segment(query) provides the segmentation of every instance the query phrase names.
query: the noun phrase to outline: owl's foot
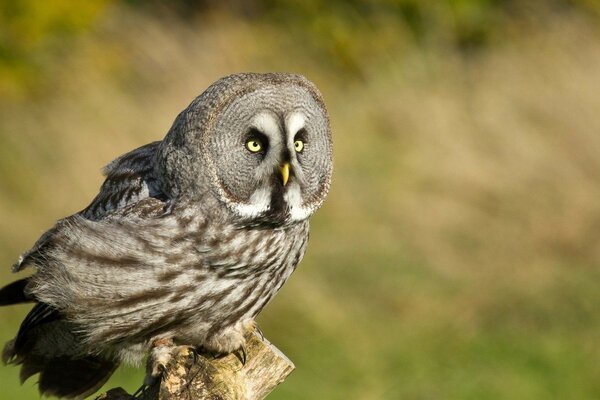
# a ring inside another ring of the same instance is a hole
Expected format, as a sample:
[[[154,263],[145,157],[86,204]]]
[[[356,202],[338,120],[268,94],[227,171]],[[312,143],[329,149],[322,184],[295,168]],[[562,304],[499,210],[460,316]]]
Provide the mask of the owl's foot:
[[[244,333],[250,330],[256,330],[262,337],[262,333],[254,320],[249,319],[227,328],[219,332],[206,341],[204,345],[211,355],[216,358],[220,358],[233,353],[243,366],[245,365],[247,360],[246,341],[244,337]]]
[[[167,367],[171,360],[182,355],[187,355],[191,353],[196,357],[196,350],[191,346],[182,345],[177,347],[172,340],[162,338],[156,340],[152,343],[152,347],[150,355],[147,362],[147,371],[143,386],[150,387],[159,382],[162,377],[164,377],[167,371]]]
[[[196,361],[197,352],[192,346],[176,346],[171,339],[157,339],[152,344],[151,352],[147,361],[147,371],[144,382],[141,386],[132,396],[136,399],[140,399],[153,398],[157,395],[161,381],[168,374],[168,365],[173,359],[182,356],[187,356],[191,353]]]

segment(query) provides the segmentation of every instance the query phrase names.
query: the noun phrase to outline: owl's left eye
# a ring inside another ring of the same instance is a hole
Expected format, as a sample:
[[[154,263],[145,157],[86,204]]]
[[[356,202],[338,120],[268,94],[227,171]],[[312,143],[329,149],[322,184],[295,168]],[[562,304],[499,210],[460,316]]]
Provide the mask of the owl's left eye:
[[[294,147],[296,152],[300,153],[303,151],[304,147],[304,141],[297,139],[294,143]]]
[[[246,143],[246,147],[250,152],[255,153],[260,152],[264,148],[263,144],[260,139],[254,138],[250,138]]]

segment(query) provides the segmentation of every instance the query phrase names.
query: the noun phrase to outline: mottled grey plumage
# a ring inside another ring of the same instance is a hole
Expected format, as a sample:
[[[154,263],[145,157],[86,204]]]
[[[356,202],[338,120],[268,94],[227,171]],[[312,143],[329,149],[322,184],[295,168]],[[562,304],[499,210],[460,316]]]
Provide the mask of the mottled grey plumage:
[[[322,203],[330,186],[332,149],[328,118],[322,98],[315,86],[301,76],[288,74],[237,74],[219,80],[198,97],[176,119],[165,139],[139,148],[114,160],[105,169],[106,179],[98,195],[84,211],[59,221],[14,266],[15,271],[34,265],[36,273],[0,290],[0,305],[29,301],[36,303],[14,339],[5,346],[3,360],[21,364],[22,380],[40,372],[40,392],[61,397],[80,397],[95,391],[122,361],[139,362],[156,339],[172,339],[175,343],[197,346],[213,352],[233,352],[243,345],[242,331],[280,289],[303,256],[308,238],[308,218]]]

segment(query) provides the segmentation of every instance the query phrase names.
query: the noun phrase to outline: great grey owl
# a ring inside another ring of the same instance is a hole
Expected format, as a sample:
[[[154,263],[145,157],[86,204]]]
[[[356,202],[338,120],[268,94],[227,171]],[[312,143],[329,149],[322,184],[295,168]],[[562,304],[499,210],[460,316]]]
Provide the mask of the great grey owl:
[[[44,394],[70,398],[87,396],[99,388],[121,362],[139,363],[158,341],[193,346],[215,353],[230,353],[244,347],[243,330],[275,295],[302,259],[308,241],[308,218],[321,206],[329,190],[332,171],[332,141],[328,116],[321,94],[311,82],[299,75],[280,73],[259,74],[243,73],[219,79],[179,114],[165,138],[129,152],[105,166],[106,180],[90,205],[80,212],[61,220],[22,255],[13,268],[17,272],[28,266],[35,266],[35,273],[0,290],[0,305],[34,302],[14,339],[5,345],[3,361],[20,365],[22,381],[39,372],[39,391]]]

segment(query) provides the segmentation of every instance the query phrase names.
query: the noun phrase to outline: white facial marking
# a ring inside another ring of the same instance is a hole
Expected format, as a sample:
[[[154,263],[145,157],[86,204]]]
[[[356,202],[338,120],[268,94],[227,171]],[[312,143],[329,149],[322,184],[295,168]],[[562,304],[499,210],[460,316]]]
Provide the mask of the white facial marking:
[[[288,114],[285,118],[286,133],[283,135],[276,115],[270,112],[266,111],[258,114],[252,119],[252,126],[266,136],[269,141],[269,148],[273,151],[269,151],[266,161],[271,157],[278,157],[280,148],[286,147],[293,150],[295,137],[298,132],[305,127],[306,119],[305,115],[298,111]],[[240,204],[234,204],[233,206],[237,215],[243,218],[252,218],[257,217],[269,210],[271,199],[271,192],[270,188],[258,188],[251,196],[248,202]],[[304,220],[312,214],[312,210],[303,206],[300,183],[296,182],[289,182],[284,194],[284,200],[289,208],[290,220],[295,221],[299,221]],[[257,170],[257,178],[262,176],[266,173],[271,173],[270,166],[267,172],[260,169]],[[297,179],[302,177],[301,170],[296,171]],[[291,160],[292,166],[298,168],[297,161]],[[284,144],[284,135],[287,142]],[[265,165],[270,164],[265,161]]]
[[[268,137],[270,146],[275,146],[281,143],[281,139],[280,128],[278,123],[277,118],[274,114],[267,112],[263,112],[256,115],[252,121],[252,125],[259,131],[264,134]]]
[[[293,182],[285,193],[284,196],[284,200],[289,207],[290,219],[294,221],[298,221],[303,220],[309,217],[312,211],[302,205],[301,189],[298,183]]]
[[[305,117],[302,113],[298,112],[294,112],[289,114],[286,118],[286,125],[289,144],[293,144],[294,138],[297,133],[305,126]]]
[[[289,207],[290,219],[293,221],[298,221],[303,220],[309,217],[312,211],[304,207],[301,192],[301,188],[298,182],[291,182],[284,195],[284,200]],[[304,114],[298,111],[294,111],[286,116],[286,124],[288,147],[294,155],[294,143],[296,134],[305,127],[306,122],[306,118]],[[292,166],[295,170],[296,179],[302,180],[303,175],[300,167],[294,157],[292,160]]]
[[[255,217],[268,210],[270,206],[270,199],[271,195],[269,189],[265,188],[260,188],[253,193],[250,198],[248,203],[234,204],[235,212],[240,216],[246,218],[250,218]]]

